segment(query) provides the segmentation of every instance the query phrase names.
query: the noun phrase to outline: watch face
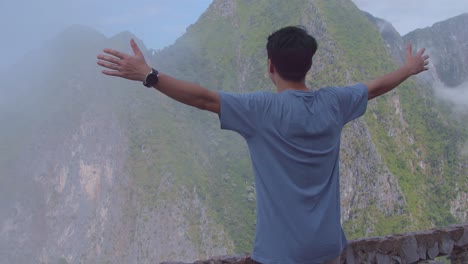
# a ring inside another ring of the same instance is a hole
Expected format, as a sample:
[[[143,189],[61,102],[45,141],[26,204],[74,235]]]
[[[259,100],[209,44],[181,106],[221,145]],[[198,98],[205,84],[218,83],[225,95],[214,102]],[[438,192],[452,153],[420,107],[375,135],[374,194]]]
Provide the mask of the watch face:
[[[146,78],[143,83],[146,87],[151,87],[157,83],[159,78],[158,77],[158,72],[155,70],[154,69],[151,73],[146,76]]]
[[[157,83],[158,79],[158,76],[156,74],[152,73],[153,74],[149,74],[146,79],[146,84],[151,86]]]

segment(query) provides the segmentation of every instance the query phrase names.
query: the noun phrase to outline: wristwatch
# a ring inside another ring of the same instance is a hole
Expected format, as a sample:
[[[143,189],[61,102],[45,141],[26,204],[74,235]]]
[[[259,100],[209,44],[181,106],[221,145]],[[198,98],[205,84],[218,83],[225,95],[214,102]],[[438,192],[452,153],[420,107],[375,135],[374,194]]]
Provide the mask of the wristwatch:
[[[153,86],[158,83],[159,77],[159,72],[153,68],[152,68],[151,72],[146,75],[144,82],[143,80],[143,85],[149,88]]]

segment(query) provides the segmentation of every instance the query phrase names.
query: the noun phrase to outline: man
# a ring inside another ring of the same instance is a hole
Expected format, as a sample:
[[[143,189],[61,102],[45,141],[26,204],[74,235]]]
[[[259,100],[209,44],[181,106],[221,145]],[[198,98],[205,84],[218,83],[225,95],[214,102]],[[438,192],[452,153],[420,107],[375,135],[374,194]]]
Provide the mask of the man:
[[[317,42],[303,28],[287,27],[274,32],[268,39],[267,47],[268,57],[268,73],[278,93],[264,92],[237,94],[214,91],[159,73],[148,65],[133,39],[130,43],[135,55],[130,55],[109,49],[104,50],[105,54],[98,55],[98,64],[108,69],[103,71],[104,74],[143,82],[147,86],[151,86],[179,102],[219,114],[221,128],[235,131],[244,137],[248,145],[254,170],[257,195],[257,218],[256,233],[252,258],[254,263],[339,263],[339,255],[347,243],[340,221],[339,168],[339,153],[341,130],[346,123],[363,115],[367,106],[367,101],[391,90],[411,76],[427,70],[428,58],[423,49],[413,56],[411,45],[407,45],[406,64],[395,71],[367,83],[344,88],[334,87],[312,91],[305,85],[305,77],[312,64],[312,58],[317,49]]]

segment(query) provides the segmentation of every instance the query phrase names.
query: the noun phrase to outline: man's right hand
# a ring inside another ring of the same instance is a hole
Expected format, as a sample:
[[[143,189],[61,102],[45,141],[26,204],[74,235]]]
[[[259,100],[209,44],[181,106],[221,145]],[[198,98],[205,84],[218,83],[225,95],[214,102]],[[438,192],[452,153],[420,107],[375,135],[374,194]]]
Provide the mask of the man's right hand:
[[[407,45],[406,51],[406,55],[405,66],[411,75],[415,75],[420,73],[429,69],[427,66],[429,63],[428,61],[429,55],[424,55],[425,49],[425,48],[420,49],[414,56],[412,53],[412,46],[409,42]]]
[[[371,81],[366,83],[368,90],[368,98],[369,100],[384,94],[390,91],[395,88],[408,78],[413,75],[415,75],[427,70],[428,70],[427,64],[429,64],[428,60],[429,56],[424,54],[425,50],[424,48],[414,55],[413,56],[411,44],[408,44],[406,50],[406,58],[405,65],[396,70]]]

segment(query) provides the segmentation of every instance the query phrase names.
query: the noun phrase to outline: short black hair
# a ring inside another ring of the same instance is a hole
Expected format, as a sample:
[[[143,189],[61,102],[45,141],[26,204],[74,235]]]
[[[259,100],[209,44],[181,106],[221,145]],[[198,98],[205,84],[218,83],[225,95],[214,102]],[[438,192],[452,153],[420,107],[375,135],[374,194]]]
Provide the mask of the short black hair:
[[[308,34],[304,28],[299,26],[289,26],[278,30],[270,35],[266,46],[268,55],[269,58],[282,78],[289,81],[303,81],[312,64],[312,59],[318,47],[318,45],[314,37]]]

